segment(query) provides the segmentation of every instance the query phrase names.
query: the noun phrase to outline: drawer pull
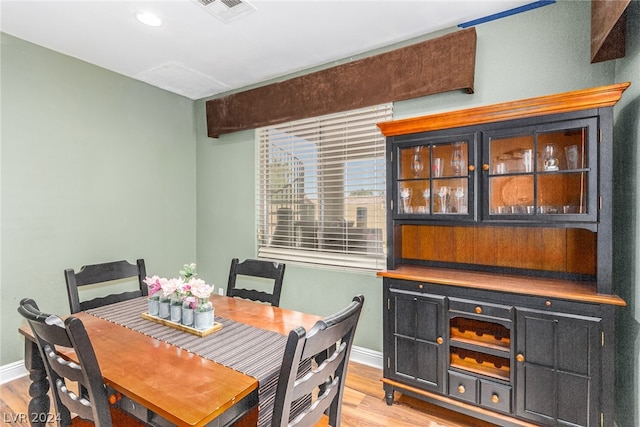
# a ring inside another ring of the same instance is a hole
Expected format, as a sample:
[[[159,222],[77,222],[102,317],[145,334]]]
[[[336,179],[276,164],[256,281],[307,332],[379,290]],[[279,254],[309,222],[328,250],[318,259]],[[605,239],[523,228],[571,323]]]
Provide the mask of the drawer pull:
[[[548,301],[545,301],[545,305],[548,307],[551,307],[552,303],[550,300],[546,300]]]
[[[491,397],[491,401],[496,404],[500,402],[499,396],[495,393],[493,393]]]
[[[436,340],[436,343],[439,344],[443,344],[444,341],[442,337],[438,337]]]
[[[459,385],[457,389],[458,393],[463,394],[464,394],[466,390],[464,386],[465,385]]]
[[[525,359],[523,354],[519,354],[516,356],[516,360],[521,363],[524,362]]]
[[[474,311],[475,311],[476,314],[482,314],[483,310],[482,307],[478,306],[476,306]]]

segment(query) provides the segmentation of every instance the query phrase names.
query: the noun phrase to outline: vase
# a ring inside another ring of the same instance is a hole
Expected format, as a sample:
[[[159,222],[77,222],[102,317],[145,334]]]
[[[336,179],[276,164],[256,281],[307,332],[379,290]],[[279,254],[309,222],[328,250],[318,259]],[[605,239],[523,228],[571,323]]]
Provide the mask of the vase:
[[[199,330],[204,330],[208,329],[212,327],[214,323],[214,312],[213,307],[205,311],[194,311],[194,327]]]
[[[148,298],[148,314],[154,316],[158,316],[159,312],[159,299],[156,297],[150,297],[152,298]]]
[[[182,307],[182,319],[181,321],[183,325],[188,326],[192,326],[194,321],[194,309]]]
[[[173,322],[179,323],[181,322],[181,318],[182,306],[179,304],[171,304],[170,309],[170,320]]]
[[[162,298],[159,302],[159,306],[158,317],[163,318],[161,319],[166,319],[170,318],[170,299],[162,300]]]

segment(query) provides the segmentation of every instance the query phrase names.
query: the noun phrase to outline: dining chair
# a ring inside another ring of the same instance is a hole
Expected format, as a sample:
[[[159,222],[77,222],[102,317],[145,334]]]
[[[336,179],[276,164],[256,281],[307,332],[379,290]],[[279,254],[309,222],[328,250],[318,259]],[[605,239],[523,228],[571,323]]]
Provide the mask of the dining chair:
[[[318,424],[339,427],[340,423],[342,402],[348,362],[357,325],[364,301],[364,295],[356,295],[348,306],[337,313],[318,321],[308,332],[303,327],[298,327],[291,331],[288,336],[277,386],[271,427],[310,427]],[[295,407],[304,407],[298,412]],[[295,419],[289,419],[293,412]]]
[[[135,264],[131,264],[125,260],[82,266],[77,273],[71,268],[64,270],[71,315],[72,314],[85,310],[135,298],[148,295],[147,285],[143,282],[146,276],[146,271],[144,259],[138,259]],[[139,288],[135,290],[119,293],[109,294],[80,302],[79,289],[84,286],[100,284],[110,282],[109,286],[118,284],[125,279],[137,278]]]
[[[18,312],[27,320],[34,334],[47,375],[58,419],[58,424],[62,426],[85,426],[94,425],[99,427],[122,426],[144,426],[145,424],[111,404],[110,399],[116,396],[115,391],[112,396],[103,382],[102,374],[91,343],[81,320],[71,316],[64,320],[57,316],[41,312],[33,299],[25,298],[20,301]],[[74,363],[68,360],[68,352],[74,350],[79,363]],[[71,414],[77,414],[72,419]]]
[[[268,303],[275,307],[279,307],[281,293],[286,264],[263,260],[247,259],[241,263],[236,257],[232,259],[227,289],[227,296],[243,298]],[[263,291],[236,287],[238,276],[247,276],[255,278],[270,279],[273,281],[273,288],[271,293]]]

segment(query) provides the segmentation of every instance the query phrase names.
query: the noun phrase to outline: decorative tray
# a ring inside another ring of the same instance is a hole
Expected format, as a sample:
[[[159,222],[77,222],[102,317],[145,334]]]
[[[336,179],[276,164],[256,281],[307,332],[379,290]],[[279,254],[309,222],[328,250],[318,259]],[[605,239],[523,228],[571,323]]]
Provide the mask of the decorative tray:
[[[141,317],[147,320],[167,326],[202,337],[206,336],[219,330],[222,329],[222,324],[214,321],[213,327],[203,330],[198,329],[165,319],[160,318],[156,316],[151,315],[146,312],[141,314]]]

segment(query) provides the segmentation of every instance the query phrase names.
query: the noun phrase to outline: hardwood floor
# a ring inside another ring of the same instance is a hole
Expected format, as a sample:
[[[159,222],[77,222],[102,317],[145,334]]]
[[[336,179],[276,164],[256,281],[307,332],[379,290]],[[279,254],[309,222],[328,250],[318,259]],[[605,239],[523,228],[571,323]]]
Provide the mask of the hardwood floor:
[[[393,406],[387,406],[384,398],[384,394],[380,380],[382,374],[381,370],[352,362],[349,366],[342,411],[342,427],[489,427],[494,425],[455,413],[397,393]],[[27,414],[29,380],[27,376],[0,386],[0,425],[23,426],[29,426],[27,420],[22,420],[19,414]]]

